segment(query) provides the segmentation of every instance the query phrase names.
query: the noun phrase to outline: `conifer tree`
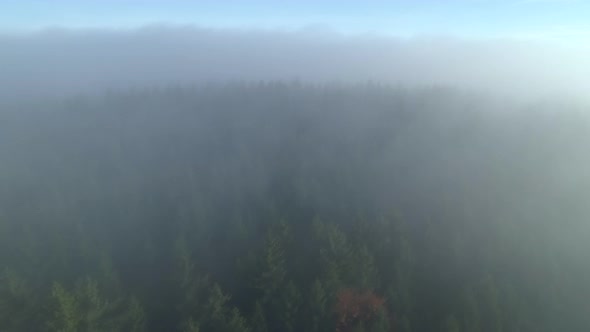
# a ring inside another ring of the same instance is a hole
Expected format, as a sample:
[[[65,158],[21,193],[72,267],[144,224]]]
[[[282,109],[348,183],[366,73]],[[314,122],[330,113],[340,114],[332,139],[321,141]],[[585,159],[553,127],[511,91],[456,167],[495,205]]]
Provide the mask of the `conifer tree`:
[[[308,311],[308,325],[306,330],[312,332],[319,332],[327,329],[326,323],[330,321],[329,313],[329,304],[326,292],[323,287],[322,283],[316,279],[313,284],[310,291],[307,307]]]
[[[258,300],[255,305],[255,310],[252,316],[251,323],[252,329],[253,327],[253,332],[268,332],[268,329],[265,315],[264,310],[260,302]]]
[[[40,330],[42,327],[42,322],[46,313],[42,305],[43,298],[36,294],[27,281],[15,271],[10,269],[5,269],[0,276],[0,330],[13,332],[31,330]]]
[[[52,294],[54,301],[54,312],[48,323],[49,330],[59,332],[90,331],[96,332],[103,331],[143,331],[144,314],[138,302],[133,299],[128,301],[122,298],[106,299],[101,296],[97,281],[90,278],[86,278],[78,282],[73,290],[68,290],[59,283],[54,283]]]

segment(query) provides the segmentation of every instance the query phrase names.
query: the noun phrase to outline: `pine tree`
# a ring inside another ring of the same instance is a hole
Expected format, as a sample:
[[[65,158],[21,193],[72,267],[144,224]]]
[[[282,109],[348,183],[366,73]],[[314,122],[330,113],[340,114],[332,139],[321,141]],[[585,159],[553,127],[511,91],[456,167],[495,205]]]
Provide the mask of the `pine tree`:
[[[250,332],[251,328],[248,326],[247,321],[241,314],[237,308],[233,308],[230,312],[225,323],[220,325],[224,327],[218,331],[222,332]]]
[[[73,290],[68,290],[59,283],[54,283],[52,294],[54,301],[54,313],[48,323],[50,331],[68,332],[81,331],[144,331],[144,316],[142,308],[137,301],[132,300],[128,302],[121,298],[109,300],[102,297],[97,282],[90,278],[85,278],[77,283]]]
[[[328,319],[328,304],[329,306],[327,295],[324,289],[322,284],[319,280],[315,280],[312,286],[309,296],[307,307],[309,311],[308,318],[309,316],[308,326],[306,330],[312,332],[319,332],[327,330],[326,322]]]
[[[278,318],[282,326],[281,330],[288,332],[294,332],[296,329],[299,310],[299,307],[301,303],[301,295],[300,293],[292,281],[289,281],[284,289],[281,294],[281,300],[278,312]]]
[[[214,284],[210,292],[207,305],[206,306],[206,311],[207,315],[211,320],[218,321],[225,319],[226,309],[226,305],[230,298],[230,296],[223,294],[222,290],[218,284]]]
[[[49,323],[50,330],[58,332],[75,332],[81,330],[83,327],[84,315],[81,311],[80,304],[76,298],[75,294],[68,292],[60,283],[55,283],[53,287],[52,294],[53,298],[56,300],[57,307],[53,319]]]
[[[237,308],[233,308],[229,306],[230,296],[224,294],[218,284],[215,284],[211,290],[208,301],[204,309],[204,313],[199,319],[200,325],[200,329],[208,331],[233,332],[248,332],[251,330],[247,323],[246,319],[242,316]]]
[[[41,330],[41,326],[44,319],[45,310],[43,310],[41,298],[35,294],[28,282],[13,270],[6,268],[0,276],[0,330],[12,332],[34,330]]]
[[[334,225],[321,222],[316,220],[314,223],[314,237],[320,244],[320,264],[323,268],[321,280],[329,296],[333,296],[341,289],[346,286],[351,282],[350,274],[355,272],[351,263],[354,262],[352,250],[349,245],[345,234]]]
[[[258,262],[257,275],[255,282],[256,288],[260,294],[260,302],[266,314],[266,323],[269,331],[272,331],[284,328],[291,323],[285,320],[291,319],[288,306],[292,306],[288,302],[293,300],[287,297],[295,296],[295,294],[285,293],[288,284],[287,279],[287,268],[285,244],[288,239],[289,231],[284,221],[280,223],[268,231],[265,246]]]
[[[265,315],[264,310],[260,302],[258,301],[257,301],[255,306],[255,310],[251,320],[251,325],[253,329],[253,332],[268,332],[268,329]]]
[[[199,329],[198,322],[194,319],[202,317],[204,311],[203,304],[209,300],[209,290],[211,286],[208,277],[199,275],[197,268],[188,250],[187,242],[183,239],[179,239],[176,243],[175,260],[175,275],[173,280],[178,292],[175,298],[177,312],[181,320],[181,328],[189,331]]]
[[[147,319],[146,318],[146,314],[140,302],[134,297],[130,299],[129,308],[129,332],[141,332],[146,330]]]
[[[360,248],[354,251],[353,256],[354,262],[351,266],[349,273],[351,276],[351,281],[350,286],[361,289],[375,289],[378,285],[378,273],[373,256],[365,245],[360,247]]]
[[[200,329],[198,323],[196,323],[192,318],[185,322],[185,323],[183,327],[181,327],[182,332],[200,332]]]
[[[262,294],[262,301],[265,303],[271,302],[284,285],[287,274],[286,265],[286,254],[284,246],[285,234],[274,231],[269,231],[267,235],[266,246],[259,262],[259,272],[255,283],[257,288]]]

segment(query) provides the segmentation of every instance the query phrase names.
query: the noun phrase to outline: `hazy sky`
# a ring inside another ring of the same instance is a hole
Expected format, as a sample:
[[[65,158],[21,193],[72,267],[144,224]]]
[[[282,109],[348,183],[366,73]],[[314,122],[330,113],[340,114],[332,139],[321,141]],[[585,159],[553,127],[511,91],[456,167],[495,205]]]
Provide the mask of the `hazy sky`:
[[[50,26],[71,27],[134,27],[157,23],[195,25],[209,27],[296,29],[308,27],[323,27],[339,31],[356,33],[375,32],[400,36],[429,35],[449,35],[472,38],[502,37],[556,39],[563,41],[573,41],[590,40],[590,1],[576,0],[364,0],[258,0],[248,1],[232,0],[78,0],[0,0],[0,30],[11,31],[37,29]]]
[[[0,83],[4,80],[11,84],[0,84],[0,99],[72,93],[139,86],[217,81],[299,80],[317,82],[361,82],[369,80],[414,85],[442,85],[521,96],[575,95],[585,97],[590,83],[590,1],[572,0],[277,0],[165,0],[0,0]]]

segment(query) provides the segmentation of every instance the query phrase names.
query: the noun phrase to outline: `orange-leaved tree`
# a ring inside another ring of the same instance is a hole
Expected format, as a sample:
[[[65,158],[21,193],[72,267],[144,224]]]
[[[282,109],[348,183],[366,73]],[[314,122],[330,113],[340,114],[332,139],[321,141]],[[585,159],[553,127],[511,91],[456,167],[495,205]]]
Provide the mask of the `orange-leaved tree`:
[[[336,332],[346,332],[351,331],[359,325],[369,326],[374,324],[380,316],[385,313],[384,298],[377,296],[374,292],[366,290],[362,291],[346,288],[339,291],[336,295],[336,303],[335,308],[337,320]]]

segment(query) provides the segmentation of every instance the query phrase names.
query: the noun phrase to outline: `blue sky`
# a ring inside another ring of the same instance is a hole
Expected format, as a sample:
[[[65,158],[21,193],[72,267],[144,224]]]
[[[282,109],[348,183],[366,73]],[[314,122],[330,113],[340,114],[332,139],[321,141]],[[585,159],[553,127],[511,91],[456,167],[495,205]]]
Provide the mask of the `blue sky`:
[[[298,29],[308,27],[324,27],[347,33],[375,32],[385,34],[406,36],[423,35],[447,35],[465,37],[484,37],[565,38],[586,39],[590,34],[590,1],[574,0],[363,0],[256,0],[252,1],[228,0],[39,0],[0,0],[0,30],[11,31],[29,30],[50,27],[96,27],[125,28],[157,23],[178,24],[188,24],[209,27]]]

